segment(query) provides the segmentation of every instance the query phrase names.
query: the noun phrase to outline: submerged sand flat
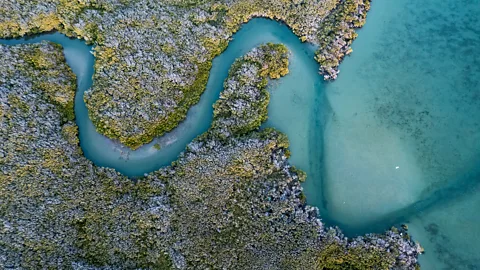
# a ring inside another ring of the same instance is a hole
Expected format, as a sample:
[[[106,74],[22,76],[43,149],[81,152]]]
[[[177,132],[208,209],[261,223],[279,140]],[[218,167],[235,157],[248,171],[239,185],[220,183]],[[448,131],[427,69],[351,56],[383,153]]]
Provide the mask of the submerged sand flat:
[[[319,180],[324,188],[316,190],[323,193],[314,204],[325,207],[324,218],[353,234],[387,228],[393,222],[408,222],[414,238],[422,243],[427,252],[419,258],[423,269],[476,269],[480,264],[479,246],[480,232],[477,213],[480,209],[478,190],[480,167],[480,54],[477,47],[480,43],[479,20],[480,5],[478,1],[402,1],[374,1],[366,26],[359,33],[359,38],[353,46],[354,52],[340,67],[341,73],[338,80],[326,86],[325,92],[332,111],[324,128],[323,178]]]

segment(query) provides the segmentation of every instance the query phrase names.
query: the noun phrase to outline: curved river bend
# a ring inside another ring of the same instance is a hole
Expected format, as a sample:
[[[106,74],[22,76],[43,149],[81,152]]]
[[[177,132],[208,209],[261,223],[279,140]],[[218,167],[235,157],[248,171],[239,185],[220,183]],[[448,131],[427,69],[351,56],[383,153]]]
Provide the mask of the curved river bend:
[[[307,44],[300,42],[287,26],[271,20],[257,18],[244,25],[234,36],[227,49],[219,56],[214,59],[206,89],[199,102],[188,111],[187,118],[168,134],[158,138],[134,151],[98,133],[88,116],[88,112],[83,99],[83,93],[92,86],[92,77],[94,70],[94,58],[90,51],[92,47],[86,45],[83,41],[69,38],[59,33],[45,34],[37,37],[12,40],[3,40],[2,43],[13,44],[35,43],[44,40],[55,42],[63,46],[67,62],[77,77],[77,93],[75,99],[75,110],[76,122],[79,128],[80,144],[85,156],[99,166],[113,168],[125,175],[132,177],[138,177],[167,165],[174,161],[190,142],[199,135],[207,131],[211,124],[213,117],[213,109],[212,105],[218,98],[231,65],[236,59],[242,56],[255,47],[268,42],[285,44],[291,52],[290,61],[290,75],[274,83],[279,84],[275,91],[279,93],[272,96],[272,104],[269,109],[270,119],[267,125],[278,126],[293,139],[298,136],[301,141],[308,133],[304,131],[309,129],[309,121],[303,120],[318,99],[314,97],[320,92],[321,84],[321,78],[317,73],[318,65],[314,60],[314,48]],[[306,152],[309,148],[304,144],[292,147],[294,153]],[[286,102],[274,102],[283,99],[293,99],[298,108],[284,108],[290,104]],[[285,121],[295,125],[284,125]],[[160,150],[153,146],[158,143]],[[300,119],[300,123],[294,122]]]
[[[291,52],[289,74],[282,79],[273,81],[270,86],[269,120],[263,125],[274,127],[287,134],[290,141],[291,163],[308,174],[304,187],[309,203],[319,207],[324,221],[339,226],[348,235],[382,231],[395,224],[407,223],[413,236],[425,247],[427,253],[420,258],[422,269],[478,269],[480,265],[480,195],[480,83],[480,54],[477,47],[480,42],[479,1],[396,0],[398,1],[374,1],[365,27],[359,31],[359,39],[353,44],[354,52],[341,66],[341,76],[333,83],[324,84],[317,73],[318,65],[313,59],[314,48],[301,42],[286,26],[266,19],[253,19],[235,34],[227,49],[214,60],[207,87],[198,104],[189,110],[186,120],[171,132],[134,151],[108,139],[97,133],[89,118],[83,99],[83,92],[91,86],[94,60],[89,48],[82,41],[69,39],[60,34],[47,34],[30,39],[0,41],[9,44],[35,43],[46,39],[63,45],[68,64],[77,75],[78,85],[75,107],[76,120],[80,131],[80,143],[85,156],[100,166],[111,167],[128,176],[136,177],[170,164],[193,139],[208,129],[212,120],[212,105],[218,97],[233,61],[261,43],[272,42],[285,44]],[[160,151],[153,146],[160,143]]]

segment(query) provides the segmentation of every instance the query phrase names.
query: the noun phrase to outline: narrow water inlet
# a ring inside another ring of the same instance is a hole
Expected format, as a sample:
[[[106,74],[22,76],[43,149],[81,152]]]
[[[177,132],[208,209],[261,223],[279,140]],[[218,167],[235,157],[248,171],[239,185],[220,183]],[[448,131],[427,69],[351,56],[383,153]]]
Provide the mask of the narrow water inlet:
[[[0,42],[11,45],[26,43],[34,43],[46,40],[61,44],[64,48],[65,55],[68,63],[77,76],[78,85],[75,103],[76,122],[79,127],[80,144],[85,156],[99,166],[114,168],[121,173],[130,177],[139,177],[167,165],[176,160],[178,156],[193,139],[208,130],[213,118],[213,110],[212,105],[218,98],[220,93],[223,89],[223,82],[227,78],[230,67],[236,59],[242,56],[255,47],[268,42],[281,43],[287,46],[291,54],[290,74],[274,83],[282,89],[294,89],[293,94],[299,99],[310,100],[310,96],[319,91],[322,83],[321,79],[317,72],[318,66],[314,59],[314,47],[309,44],[301,42],[286,25],[268,19],[256,18],[243,25],[230,42],[228,48],[220,55],[214,59],[206,89],[198,103],[189,110],[186,119],[170,132],[135,150],[130,149],[117,142],[113,141],[98,133],[88,116],[88,112],[83,99],[83,93],[92,86],[92,81],[94,58],[90,51],[92,47],[88,46],[82,41],[68,38],[58,33],[51,33],[31,38],[4,40]],[[308,112],[312,104],[301,106],[301,110],[297,112],[295,119],[302,120]],[[308,127],[306,119],[297,130],[304,130]],[[161,148],[154,147],[157,143]],[[305,95],[307,91],[309,96]]]

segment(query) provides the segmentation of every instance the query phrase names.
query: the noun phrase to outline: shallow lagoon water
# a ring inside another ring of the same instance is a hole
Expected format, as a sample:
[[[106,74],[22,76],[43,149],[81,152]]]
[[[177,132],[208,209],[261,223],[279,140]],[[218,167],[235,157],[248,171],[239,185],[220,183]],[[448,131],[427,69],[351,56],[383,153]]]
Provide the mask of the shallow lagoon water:
[[[480,1],[434,0],[386,0],[373,2],[366,24],[353,45],[354,53],[342,63],[340,76],[335,82],[327,84],[324,90],[332,111],[325,124],[323,140],[325,147],[322,189],[309,203],[324,206],[323,218],[331,224],[337,224],[348,234],[353,235],[368,232],[380,232],[394,224],[407,223],[414,238],[425,247],[427,253],[419,258],[423,269],[480,269],[480,263],[480,165],[480,53],[478,49],[480,42]]]
[[[77,123],[80,127],[80,140],[86,156],[98,165],[112,167],[127,175],[136,176],[152,171],[173,161],[191,140],[208,129],[212,118],[211,104],[217,99],[232,62],[262,42],[278,42],[286,44],[292,53],[289,75],[270,84],[271,100],[269,107],[269,120],[263,125],[274,127],[287,134],[291,143],[291,163],[309,174],[304,186],[309,203],[320,207],[322,219],[330,225],[338,225],[348,235],[382,231],[395,224],[407,223],[414,238],[422,243],[427,253],[419,258],[423,269],[477,269],[480,265],[480,214],[480,165],[480,54],[477,47],[480,43],[479,1],[385,0],[374,1],[365,27],[359,31],[359,37],[353,45],[354,53],[343,62],[339,78],[333,83],[324,84],[316,72],[318,67],[313,60],[313,48],[299,42],[286,26],[263,19],[255,19],[243,26],[225,52],[215,59],[206,91],[198,104],[189,111],[187,118],[177,129],[134,152],[97,134],[88,118],[81,94],[76,97]],[[93,57],[87,53],[90,49],[80,41],[68,39],[59,34],[48,34],[27,42],[37,42],[41,39],[47,39],[64,45],[68,62],[78,77],[79,93],[83,93],[91,83]],[[160,142],[160,152],[152,146]],[[26,41],[6,41],[21,43]]]

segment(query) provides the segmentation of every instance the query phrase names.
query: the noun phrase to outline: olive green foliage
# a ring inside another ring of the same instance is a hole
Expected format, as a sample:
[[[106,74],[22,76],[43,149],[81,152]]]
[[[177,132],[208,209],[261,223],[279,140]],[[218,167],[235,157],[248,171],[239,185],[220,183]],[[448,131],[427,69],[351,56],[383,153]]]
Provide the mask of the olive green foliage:
[[[283,45],[270,43],[261,46],[236,61],[232,66],[229,72],[229,76],[224,85],[224,91],[221,93],[220,98],[214,105],[214,120],[212,124],[212,129],[216,131],[215,135],[224,138],[233,134],[238,135],[243,135],[259,127],[267,118],[267,108],[269,101],[269,94],[267,90],[267,78],[276,79],[288,74],[288,49]]]
[[[337,68],[345,54],[349,54],[351,50],[350,46],[357,35],[353,29],[361,27],[366,23],[366,16],[367,12],[370,8],[370,0],[343,0],[327,17],[322,23],[322,26],[317,34],[318,35],[319,47],[315,59],[320,63],[322,73],[326,75],[325,79],[335,79],[338,72]],[[342,37],[342,39],[337,41],[338,37]]]
[[[185,88],[184,91],[184,98],[179,103],[180,106],[176,108],[176,110],[168,114],[168,116],[157,122],[145,127],[145,132],[128,137],[123,137],[120,135],[121,123],[114,123],[110,120],[105,121],[97,115],[91,112],[95,110],[87,102],[87,106],[89,109],[89,118],[95,123],[98,132],[112,138],[116,138],[125,145],[133,149],[135,149],[147,143],[151,142],[152,138],[160,136],[176,127],[180,121],[184,120],[189,108],[198,102],[206,86],[211,66],[211,62],[197,64],[198,72],[192,85]]]
[[[110,265],[125,268],[132,268],[137,267],[159,269],[171,269],[171,261],[167,252],[166,239],[168,215],[154,212],[145,207],[152,203],[152,198],[164,194],[164,190],[151,184],[146,180],[135,185],[131,182],[120,186],[114,186],[110,183],[104,183],[104,189],[93,196],[97,203],[85,205],[85,213],[82,217],[76,218],[72,222],[77,234],[75,245],[79,250],[79,256],[90,264],[100,266]]]
[[[423,252],[420,246],[411,242],[409,234],[405,228],[398,229],[392,226],[392,229],[381,235],[368,234],[365,236],[355,238],[348,241],[338,241],[338,237],[343,237],[342,234],[338,235],[333,231],[329,231],[326,235],[324,243],[318,254],[315,269],[329,270],[346,269],[353,270],[380,269],[385,270],[392,269],[420,269],[420,266],[414,261],[410,260],[409,255]]]
[[[310,41],[314,41],[314,36],[316,32],[316,28],[327,15],[335,8],[339,1],[337,0],[315,1],[310,0],[304,1],[297,1],[293,0],[281,1],[255,0],[245,0],[243,1],[232,1],[232,5],[227,6],[224,23],[230,29],[235,32],[241,24],[246,22],[253,17],[264,17],[276,20],[284,21],[292,30],[296,35]],[[214,5],[214,8],[218,9],[223,5]]]
[[[208,4],[214,2],[214,0],[166,0],[165,3],[168,4],[180,7],[188,8],[189,7],[196,7],[201,5]]]
[[[0,120],[0,237],[0,268],[31,269],[70,269],[73,263],[80,262],[100,266],[107,265],[125,268],[142,268],[170,269],[171,263],[167,251],[165,236],[168,232],[169,208],[158,208],[168,202],[163,184],[154,175],[135,183],[111,169],[99,168],[83,157],[79,147],[78,128],[68,115],[73,115],[73,107],[67,106],[74,100],[75,77],[63,59],[62,48],[49,43],[43,43],[8,47],[0,44],[0,62],[10,64],[0,66],[0,106],[2,113]],[[51,86],[47,88],[37,87],[47,81]]]
[[[288,144],[285,136],[273,130],[267,130],[236,139],[232,138],[222,143],[210,141],[211,145],[196,142],[190,147],[196,149],[187,153],[173,166],[177,174],[169,176],[172,192],[171,201],[176,213],[171,219],[177,239],[188,239],[175,247],[184,255],[188,268],[207,269],[251,269],[276,268],[288,261],[293,261],[297,265],[310,269],[314,262],[315,247],[320,245],[318,227],[308,219],[309,215],[303,203],[298,197],[300,193],[299,184],[296,176],[275,166],[271,156],[280,160]],[[303,260],[305,252],[310,254],[310,260]],[[284,199],[280,199],[281,194],[286,194]]]
[[[319,254],[316,269],[323,270],[360,270],[377,269],[388,270],[395,261],[395,257],[393,253],[389,253],[385,250],[380,250],[374,247],[370,248],[364,248],[358,247],[352,248],[348,248],[344,245],[337,243],[331,243],[323,247]]]
[[[66,63],[61,46],[53,43],[49,43],[50,47],[36,46],[32,46],[30,50],[22,51],[18,52],[20,57],[33,68],[25,68],[22,66],[15,66],[23,76],[29,77],[46,78],[54,77],[59,79],[54,81],[42,80],[37,80],[33,82],[33,88],[40,91],[51,103],[56,105],[63,116],[63,122],[74,120],[74,114],[73,110],[76,85],[76,81],[75,76]],[[53,47],[54,49],[49,49]]]

